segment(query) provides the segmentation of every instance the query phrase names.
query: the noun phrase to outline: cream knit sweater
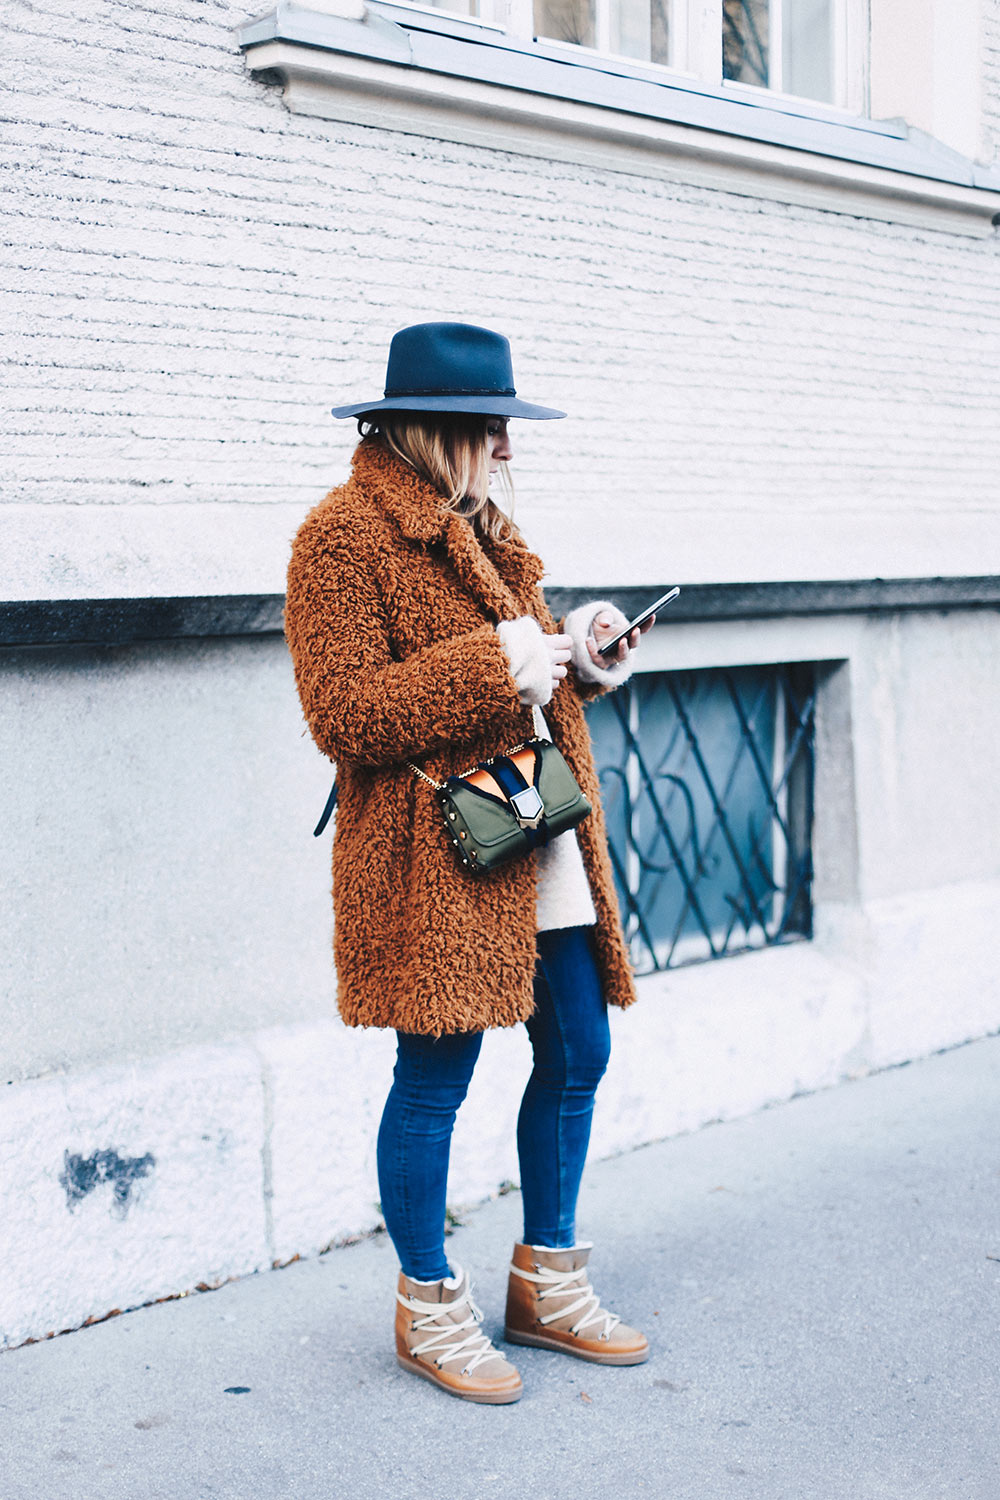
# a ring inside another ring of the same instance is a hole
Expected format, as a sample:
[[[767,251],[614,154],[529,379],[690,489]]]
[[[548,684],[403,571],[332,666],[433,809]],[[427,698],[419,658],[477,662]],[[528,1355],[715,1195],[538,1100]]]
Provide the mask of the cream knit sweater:
[[[536,852],[537,876],[537,931],[595,923],[596,913],[575,832],[562,835]],[[500,623],[496,628],[511,664],[521,703],[533,706],[537,734],[549,738],[541,709],[552,697],[551,656],[541,628],[533,618],[526,616]],[[626,617],[608,601],[593,601],[572,611],[565,619],[562,631],[572,637],[572,664],[580,680],[615,688],[631,677],[634,654],[631,650],[625,661],[602,669],[594,663],[585,645],[598,612],[609,611],[618,630],[627,623]]]

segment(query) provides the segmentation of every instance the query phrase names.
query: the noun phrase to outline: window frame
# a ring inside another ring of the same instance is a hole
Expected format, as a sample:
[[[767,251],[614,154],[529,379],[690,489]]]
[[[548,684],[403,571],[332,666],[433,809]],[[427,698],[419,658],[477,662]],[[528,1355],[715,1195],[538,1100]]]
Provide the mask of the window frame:
[[[668,0],[668,39],[669,61],[665,63],[635,57],[614,50],[610,41],[612,27],[610,19],[613,0],[594,0],[595,43],[593,47],[566,42],[540,34],[534,35],[534,40],[542,45],[574,49],[595,59],[633,63],[668,74],[694,78],[698,76],[689,68],[688,49],[688,0]],[[527,7],[533,33],[532,0],[511,0],[512,4]]]
[[[991,219],[1000,208],[1000,170],[911,130],[901,118],[877,119],[742,84],[713,84],[669,68],[516,36],[515,28],[396,0],[312,0],[319,9],[277,0],[275,8],[236,29],[249,71],[283,88],[285,103],[292,112],[544,157],[606,166],[640,175],[675,178],[762,198],[983,237],[992,233]],[[715,51],[721,72],[721,30]]]
[[[832,47],[833,100],[827,107],[843,110],[852,115],[867,117],[870,111],[869,66],[869,0],[831,0],[834,10]],[[811,102],[822,106],[826,101],[810,100],[809,96],[790,93],[783,88],[783,47],[782,30],[783,10],[788,0],[777,0],[778,25],[769,34],[768,58],[769,76],[777,81],[764,86],[721,77],[721,45],[719,84],[727,91],[737,90],[785,101]]]
[[[821,675],[818,664],[792,654],[787,660],[666,670],[640,662],[634,677],[618,694],[587,706],[596,761],[601,780],[611,859],[635,972],[659,972],[812,938],[813,845],[817,690]],[[650,761],[643,720],[651,712],[658,734],[671,727]],[[748,794],[751,819],[762,818],[749,852],[738,819],[748,813]],[[669,910],[672,933],[660,925]],[[662,895],[672,887],[672,896],[665,909]],[[748,695],[750,674],[759,679]],[[713,737],[722,727],[725,742]]]
[[[777,76],[776,84],[756,85],[723,78],[723,23],[722,0],[707,6],[691,0],[668,0],[669,62],[660,63],[614,51],[610,44],[610,12],[615,0],[595,0],[595,44],[588,46],[534,33],[533,0],[493,0],[506,13],[503,21],[481,17],[469,17],[417,0],[395,0],[375,6],[381,14],[389,10],[413,13],[434,20],[441,18],[549,49],[583,55],[594,63],[632,64],[666,77],[738,93],[743,91],[782,101],[844,111],[855,116],[868,113],[868,0],[830,0],[835,12],[833,24],[833,101],[820,101],[782,89],[781,15],[787,0],[769,0],[777,9],[769,40],[769,77]]]

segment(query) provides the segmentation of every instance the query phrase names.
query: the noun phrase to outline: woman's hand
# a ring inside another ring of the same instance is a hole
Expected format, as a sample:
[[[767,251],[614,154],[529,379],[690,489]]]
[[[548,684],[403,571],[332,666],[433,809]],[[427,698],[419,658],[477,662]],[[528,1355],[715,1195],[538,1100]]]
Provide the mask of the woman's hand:
[[[599,668],[605,669],[617,663],[625,661],[630,651],[635,649],[638,644],[640,636],[651,628],[655,622],[657,616],[653,615],[640,626],[631,631],[627,637],[623,638],[615,649],[606,656],[600,654],[599,647],[603,641],[610,639],[618,632],[612,616],[606,612],[601,612],[595,617],[592,627],[593,634],[587,638],[586,644],[590,657]]]
[[[571,658],[573,640],[569,634],[545,634],[543,638],[550,653],[551,659],[551,669],[553,690],[557,687],[559,682],[567,676],[568,664]]]

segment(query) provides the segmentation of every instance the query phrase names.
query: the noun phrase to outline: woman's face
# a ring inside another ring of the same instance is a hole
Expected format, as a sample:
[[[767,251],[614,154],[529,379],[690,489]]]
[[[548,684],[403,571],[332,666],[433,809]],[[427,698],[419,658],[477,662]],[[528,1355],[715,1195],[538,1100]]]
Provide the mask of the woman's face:
[[[507,419],[499,417],[489,417],[487,423],[487,451],[490,479],[498,472],[500,463],[511,459],[512,451],[507,428]]]

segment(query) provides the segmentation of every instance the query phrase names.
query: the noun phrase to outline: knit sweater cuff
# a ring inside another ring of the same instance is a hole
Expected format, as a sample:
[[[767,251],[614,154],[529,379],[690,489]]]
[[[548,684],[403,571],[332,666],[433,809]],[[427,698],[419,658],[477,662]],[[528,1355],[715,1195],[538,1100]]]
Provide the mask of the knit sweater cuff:
[[[550,700],[553,692],[552,653],[539,624],[531,616],[523,616],[516,619],[500,622],[495,628],[509,660],[511,673],[517,686],[519,702],[525,705],[546,705]]]
[[[610,688],[618,687],[628,680],[634,669],[634,651],[629,650],[625,660],[602,667],[597,665],[591,657],[586,644],[588,638],[593,636],[593,621],[599,613],[608,612],[613,619],[615,632],[623,629],[628,622],[627,617],[609,601],[600,600],[587,603],[572,611],[566,618],[563,625],[564,632],[573,638],[572,663],[581,682]]]

